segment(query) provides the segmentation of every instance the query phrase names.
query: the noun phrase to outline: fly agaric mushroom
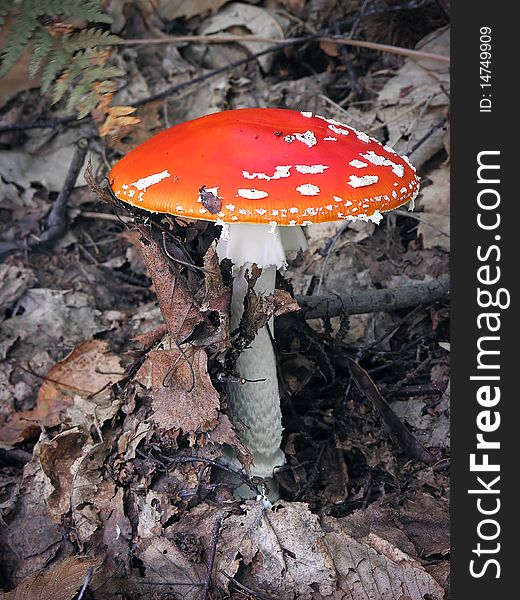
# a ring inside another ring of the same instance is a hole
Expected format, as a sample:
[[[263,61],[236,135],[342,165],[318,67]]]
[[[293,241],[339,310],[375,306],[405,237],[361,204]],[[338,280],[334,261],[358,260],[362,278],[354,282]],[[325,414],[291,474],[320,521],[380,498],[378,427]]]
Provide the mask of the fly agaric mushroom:
[[[382,214],[414,199],[419,189],[419,180],[410,161],[368,135],[340,122],[310,113],[279,109],[262,108],[234,110],[213,114],[175,126],[153,137],[132,151],[116,164],[109,175],[109,182],[117,199],[148,211],[213,221],[223,227],[217,247],[218,257],[232,259],[234,274],[231,326],[236,328],[242,315],[246,288],[245,271],[254,263],[263,270],[254,288],[257,292],[268,294],[274,291],[276,270],[285,267],[288,254],[306,246],[300,226],[329,221],[359,219],[379,223]],[[272,323],[268,323],[239,358],[236,369],[247,384],[228,384],[230,410],[233,421],[243,432],[242,438],[254,457],[253,475],[270,479],[276,467],[285,463],[281,446],[282,426],[275,358],[272,342]]]

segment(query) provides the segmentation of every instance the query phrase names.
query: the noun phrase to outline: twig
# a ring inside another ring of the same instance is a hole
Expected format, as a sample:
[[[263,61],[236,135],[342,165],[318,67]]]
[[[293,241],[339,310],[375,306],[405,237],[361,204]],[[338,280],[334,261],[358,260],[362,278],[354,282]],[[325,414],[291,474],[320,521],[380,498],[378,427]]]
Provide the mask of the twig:
[[[436,279],[417,284],[389,289],[377,289],[345,295],[307,296],[296,295],[296,299],[306,319],[334,317],[343,314],[359,314],[390,311],[438,301],[444,301],[449,299],[449,275],[443,275]]]
[[[84,582],[82,587],[79,593],[77,600],[82,600],[83,597],[92,578],[94,571],[93,567],[89,567],[87,570]]]
[[[121,216],[109,213],[96,212],[90,211],[81,211],[79,216],[84,218],[104,220],[120,222],[122,221],[126,224],[131,224],[133,221],[133,217],[125,215]]]
[[[44,121],[24,123],[12,123],[14,124],[0,126],[0,133],[16,131],[21,131],[33,129],[55,129],[63,125],[69,125],[78,126],[82,125],[90,119],[89,117],[79,120],[77,119],[76,115],[67,115],[69,116]]]
[[[413,212],[409,210],[395,209],[393,212],[393,214],[413,219],[434,230],[441,235],[449,239],[451,236],[446,232],[419,216],[422,213]]]
[[[254,590],[239,582],[233,577],[224,571],[221,571],[222,574],[239,589],[243,591],[260,600],[276,600],[269,596]]]
[[[250,55],[242,59],[238,60],[206,73],[185,82],[171,86],[160,92],[151,96],[142,99],[134,103],[133,106],[138,107],[175,94],[187,88],[234,69],[254,61],[258,58],[265,55],[279,50],[293,44],[290,42],[276,40],[277,44],[259,52]],[[301,41],[309,41],[315,39],[317,36],[308,36]]]
[[[447,118],[443,118],[431,127],[413,146],[408,153],[409,156],[413,154],[421,145],[439,129],[441,129],[447,122]]]
[[[235,476],[248,486],[257,495],[261,495],[261,491],[259,487],[252,482],[242,471],[233,468],[213,460],[201,457],[189,456],[181,456],[169,457],[164,455],[156,445],[152,444],[152,448],[154,449],[156,455],[166,462],[171,464],[184,463],[197,463],[197,462],[227,471]]]
[[[88,148],[89,140],[83,136],[77,143],[63,186],[48,215],[46,221],[46,228],[39,236],[29,238],[19,241],[10,241],[0,242],[0,259],[5,256],[14,252],[25,250],[52,244],[63,235],[67,227],[67,217],[66,210],[68,201],[84,162]]]
[[[407,455],[428,465],[432,465],[436,462],[436,458],[412,435],[380,393],[376,385],[365,370],[352,359],[347,356],[345,356],[351,376],[359,390],[362,393],[373,403],[391,434],[395,437],[402,449]]]
[[[121,46],[153,44],[173,44],[190,42],[211,44],[212,43],[231,43],[240,42],[265,43],[293,45],[307,42],[310,38],[316,41],[365,48],[395,54],[417,59],[428,59],[446,63],[450,63],[450,58],[446,56],[417,50],[362,40],[358,40],[338,35],[325,36],[321,35],[281,39],[249,35],[187,35],[183,36],[173,36],[157,38],[143,38],[106,43],[105,45],[117,45]]]
[[[204,585],[202,592],[202,600],[208,600],[212,576],[216,554],[218,539],[219,532],[222,521],[222,517],[218,516],[214,524],[212,531],[210,552],[207,576]]]

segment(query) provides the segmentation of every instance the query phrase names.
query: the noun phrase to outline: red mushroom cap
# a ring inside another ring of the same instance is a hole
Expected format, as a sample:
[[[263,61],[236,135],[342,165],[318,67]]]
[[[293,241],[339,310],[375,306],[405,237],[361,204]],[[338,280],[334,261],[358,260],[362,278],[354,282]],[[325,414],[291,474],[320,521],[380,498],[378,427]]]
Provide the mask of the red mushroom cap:
[[[391,210],[415,198],[419,189],[419,179],[409,161],[367,135],[337,121],[305,112],[268,108],[232,110],[213,114],[172,127],[153,137],[129,153],[114,166],[108,177],[115,196],[120,200],[149,211],[222,222],[275,223],[279,225],[297,225],[356,218],[379,220],[380,212]]]

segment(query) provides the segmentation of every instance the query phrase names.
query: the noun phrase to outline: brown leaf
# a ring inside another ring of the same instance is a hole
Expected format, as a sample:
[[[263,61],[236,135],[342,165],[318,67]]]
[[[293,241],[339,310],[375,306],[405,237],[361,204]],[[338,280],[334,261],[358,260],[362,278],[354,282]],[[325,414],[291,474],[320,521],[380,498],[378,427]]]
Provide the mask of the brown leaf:
[[[206,569],[205,565],[196,565],[179,550],[175,543],[162,537],[146,539],[133,553],[141,561],[146,572],[146,579],[134,577],[133,583],[137,587],[141,586],[139,597],[152,597],[150,593],[156,589],[167,591],[174,590],[184,600],[199,600],[201,590],[200,586],[204,581]]]
[[[49,495],[42,492],[45,497],[52,517],[55,522],[60,523],[62,516],[70,510],[70,498],[73,476],[71,472],[71,466],[81,454],[83,443],[87,437],[75,427],[60,434],[48,441],[43,440],[40,444],[40,462],[43,470],[49,479],[54,489]]]
[[[192,294],[187,288],[182,278],[169,265],[156,241],[150,236],[145,227],[139,227],[142,234],[141,245],[144,259],[154,284],[155,291],[165,322],[174,341],[180,343],[190,335],[197,324],[204,320],[196,305]]]
[[[74,556],[64,560],[52,568],[44,569],[28,577],[13,590],[2,597],[6,600],[72,600],[81,588],[89,571],[99,568],[99,561],[92,558]]]
[[[213,346],[215,352],[222,352],[228,349],[230,345],[229,330],[229,324],[230,306],[232,291],[232,287],[224,285],[218,257],[216,251],[216,245],[213,243],[208,249],[204,258],[204,267],[205,271],[204,284],[197,296],[201,313],[208,315],[212,312],[218,312],[218,327],[212,325],[207,327],[208,331],[200,334],[197,344],[203,346]],[[207,324],[214,321],[207,319]]]
[[[159,14],[168,21],[183,17],[189,19],[195,16],[211,11],[213,12],[217,10],[229,0],[190,0],[190,2],[186,2],[185,0],[159,0]]]
[[[247,583],[254,589],[272,594],[285,600],[296,598],[303,600],[310,599],[314,590],[324,595],[332,594],[336,588],[336,575],[333,561],[327,550],[323,540],[325,535],[321,528],[317,516],[310,513],[305,504],[278,502],[272,510],[265,510],[261,502],[247,501],[245,505],[245,514],[228,516],[222,523],[216,563],[216,571],[219,575],[221,585],[227,589],[230,582],[222,573],[234,576],[241,570]]]
[[[107,108],[107,113],[104,121],[99,130],[100,137],[108,136],[112,136],[117,138],[125,135],[131,127],[140,123],[140,119],[135,116],[130,116],[136,111],[136,107],[126,106],[112,106]]]
[[[213,387],[207,371],[207,357],[205,351],[191,346],[166,350],[158,350],[150,352],[138,375],[138,380],[148,383],[152,394],[152,413],[151,418],[161,430],[181,430],[186,433],[203,432],[213,428],[217,423],[219,403],[219,395]]]
[[[401,549],[391,540],[395,536],[399,540],[400,533],[396,526],[388,526],[384,534],[371,531],[369,523],[364,529],[352,528],[347,520],[324,517],[323,524],[326,532],[325,543],[328,551],[333,558],[338,577],[338,590],[342,593],[341,598],[345,600],[393,600],[397,598],[430,598],[434,600],[440,600],[445,597],[444,590],[424,568],[416,558]],[[313,595],[313,600],[331,599],[337,596]]]
[[[428,176],[432,184],[422,189],[418,202],[418,208],[421,212],[416,213],[419,219],[418,232],[422,237],[424,248],[440,247],[447,251],[450,249],[450,170],[447,165],[443,165],[431,172]]]
[[[2,311],[12,306],[36,281],[36,276],[32,270],[14,265],[2,264],[0,267],[0,308]]]
[[[404,530],[415,546],[418,556],[423,557],[445,555],[449,554],[450,546],[450,532],[449,507],[446,501],[435,498],[429,494],[422,492],[417,492],[413,498],[406,501],[402,510],[400,510],[399,518]]]
[[[337,44],[333,42],[329,41],[320,41],[319,45],[323,52],[329,56],[336,57],[340,55],[340,52]]]
[[[160,114],[164,104],[164,100],[148,103],[143,106],[137,107],[133,117],[123,116],[118,117],[114,122],[115,130],[107,132],[105,140],[108,146],[116,150],[122,154],[126,154],[151,137],[161,128],[161,119]],[[135,119],[135,121],[130,121],[127,119]],[[107,117],[110,118],[111,112]],[[137,122],[138,127],[134,126]]]
[[[11,584],[19,584],[23,579],[44,568],[58,554],[64,557],[74,552],[72,546],[63,535],[62,527],[54,522],[51,518],[50,511],[45,499],[52,491],[52,487],[41,467],[38,457],[38,444],[34,451],[34,458],[25,465],[15,510],[10,513],[4,512],[0,521],[0,536],[2,551],[2,561],[4,572]]]
[[[72,482],[70,490],[70,498],[71,514],[75,529],[75,537],[81,548],[102,525],[102,511],[106,511],[115,493],[115,486],[112,480],[104,477],[104,466],[107,454],[111,447],[109,440],[107,443],[87,444],[82,448],[81,456],[77,458],[71,466]]]
[[[299,306],[290,293],[284,290],[277,289],[271,294],[258,296],[251,288],[257,280],[256,273],[254,273],[252,279],[248,280],[249,290],[244,300],[244,312],[240,323],[240,327],[242,336],[249,340],[253,340],[258,331],[274,316],[281,316],[285,314],[299,310]]]
[[[206,436],[202,436],[198,441],[201,446],[211,443],[222,446],[227,445],[234,449],[238,459],[246,471],[249,471],[253,459],[251,454],[241,441],[228,416],[221,413],[219,416],[219,421],[215,428],[210,431]]]
[[[49,427],[57,426],[61,421],[61,413],[74,404],[75,397],[85,398],[93,394],[94,412],[97,404],[95,395],[121,379],[123,371],[117,356],[109,352],[107,342],[100,340],[89,340],[79,345],[64,359],[53,366],[47,374],[44,382],[40,389],[36,405],[32,410],[16,413],[11,421],[3,425],[0,431],[0,441],[5,444],[12,445],[28,439],[35,435],[40,430],[40,426]]]

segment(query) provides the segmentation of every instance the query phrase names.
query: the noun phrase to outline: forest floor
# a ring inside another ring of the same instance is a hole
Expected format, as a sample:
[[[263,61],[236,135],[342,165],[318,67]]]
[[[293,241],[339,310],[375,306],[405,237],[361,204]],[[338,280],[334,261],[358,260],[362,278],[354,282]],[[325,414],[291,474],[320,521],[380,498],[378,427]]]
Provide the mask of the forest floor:
[[[449,63],[449,3],[443,1],[357,0],[169,1],[110,3],[114,31],[125,40],[140,39],[149,43],[116,46],[112,58],[127,74],[115,104],[134,107],[139,123],[123,123],[102,136],[95,120],[75,121],[24,78],[25,65],[15,67],[19,91],[12,96],[12,81],[0,80],[0,522],[0,582],[6,599],[145,598],[200,600],[211,598],[399,600],[435,600],[449,597],[449,296]],[[216,111],[253,106],[303,110],[343,121],[408,155],[422,179],[414,210],[395,210],[377,226],[368,222],[331,223],[306,227],[309,249],[290,264],[279,284],[297,297],[366,295],[368,306],[361,315],[345,310],[312,318],[301,309],[276,318],[276,344],[281,385],[286,465],[276,473],[282,499],[268,509],[256,499],[238,503],[224,483],[219,461],[225,443],[247,456],[228,418],[219,357],[230,342],[225,317],[210,331],[202,329],[182,348],[188,358],[183,363],[162,337],[185,326],[178,312],[161,311],[154,291],[165,285],[181,305],[200,314],[203,296],[222,317],[230,287],[216,260],[213,243],[219,228],[204,222],[187,224],[154,216],[151,223],[101,200],[91,188],[121,156],[163,128]],[[378,290],[394,290],[427,283],[438,285],[442,293],[383,312],[369,306]],[[282,40],[310,37],[251,59],[252,54],[273,46],[272,42],[239,41],[243,35]],[[163,256],[165,247],[181,252],[197,269],[185,268]],[[325,38],[336,35],[369,42],[369,47],[339,45]],[[208,34],[236,34],[235,43],[205,43]],[[198,40],[165,43],[165,36],[202,35]],[[143,259],[141,237],[150,242]],[[385,52],[370,43],[390,45]]]

